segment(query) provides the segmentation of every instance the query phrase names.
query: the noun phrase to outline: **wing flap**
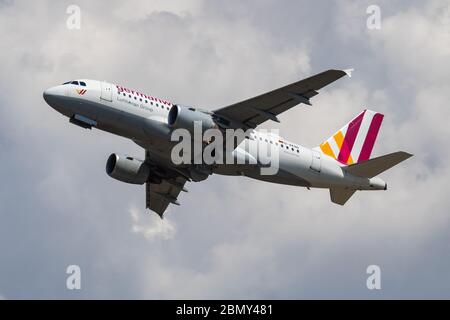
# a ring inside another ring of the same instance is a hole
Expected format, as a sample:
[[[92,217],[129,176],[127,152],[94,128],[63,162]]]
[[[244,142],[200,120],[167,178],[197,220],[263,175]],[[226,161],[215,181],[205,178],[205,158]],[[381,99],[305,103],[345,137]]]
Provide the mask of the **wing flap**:
[[[148,150],[146,152],[146,161],[153,169],[157,176],[164,176],[159,183],[155,183],[148,181],[146,184],[146,208],[156,212],[162,219],[164,213],[169,205],[172,204],[179,205],[178,201],[178,197],[181,191],[187,192],[185,185],[189,178],[183,176],[178,172],[172,169],[159,167],[157,163],[153,161]]]
[[[181,191],[186,191],[184,185],[187,180],[181,177],[178,177],[174,179],[164,179],[158,184],[147,182],[146,185],[146,207],[151,210],[155,212],[162,218],[164,213],[169,205],[170,204],[179,205],[178,200],[178,196]]]

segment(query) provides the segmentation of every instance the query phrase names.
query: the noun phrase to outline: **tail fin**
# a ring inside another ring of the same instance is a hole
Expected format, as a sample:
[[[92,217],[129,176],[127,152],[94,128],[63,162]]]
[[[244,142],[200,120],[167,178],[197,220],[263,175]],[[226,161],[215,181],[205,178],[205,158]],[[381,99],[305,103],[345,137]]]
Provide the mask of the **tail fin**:
[[[349,165],[362,162],[369,159],[383,119],[384,115],[374,111],[368,110],[364,110],[346,125],[331,137],[320,145],[321,151],[325,154],[332,157],[345,165]]]

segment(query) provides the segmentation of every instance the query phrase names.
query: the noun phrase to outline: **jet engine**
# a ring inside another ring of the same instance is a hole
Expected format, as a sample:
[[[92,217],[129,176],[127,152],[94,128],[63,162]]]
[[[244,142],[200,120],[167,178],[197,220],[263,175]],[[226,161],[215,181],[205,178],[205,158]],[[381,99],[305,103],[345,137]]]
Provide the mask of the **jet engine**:
[[[206,112],[195,109],[195,108],[176,105],[173,105],[169,112],[168,117],[168,122],[169,126],[173,129],[177,129],[181,128],[186,129],[192,134],[194,133],[194,122],[201,122],[202,133],[207,130],[214,128],[218,128],[211,115]]]
[[[149,179],[150,173],[150,169],[148,165],[144,162],[133,157],[123,156],[115,154],[111,154],[108,159],[106,165],[106,171],[109,176],[117,180],[127,183],[134,184],[138,184],[142,185]]]

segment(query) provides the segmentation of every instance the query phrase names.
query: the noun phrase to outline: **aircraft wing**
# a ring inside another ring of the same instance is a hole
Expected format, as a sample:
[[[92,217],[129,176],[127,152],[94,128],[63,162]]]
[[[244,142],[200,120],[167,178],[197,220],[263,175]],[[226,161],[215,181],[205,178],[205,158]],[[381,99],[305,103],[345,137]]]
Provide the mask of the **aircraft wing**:
[[[146,185],[146,208],[147,208],[155,212],[162,218],[165,211],[170,204],[179,205],[177,198],[181,191],[185,191],[187,190],[183,187],[187,180],[182,177],[176,177],[178,178],[164,179],[158,184],[147,182]]]
[[[322,88],[346,75],[351,76],[352,69],[347,70],[329,70],[305,79],[255,97],[214,111],[214,113],[219,123],[228,128],[236,129],[240,128],[245,130],[250,128],[254,128],[260,124],[268,120],[279,122],[277,115],[301,103],[311,105],[310,99],[319,93],[316,91]]]
[[[160,183],[156,183],[149,181],[146,184],[146,208],[156,212],[162,219],[164,213],[169,205],[170,204],[180,205],[177,199],[181,191],[188,192],[184,186],[189,179],[187,176],[184,176],[178,172],[169,168],[164,168],[158,165],[157,161],[151,157],[150,153],[147,149],[146,154],[146,161],[151,167],[154,174],[162,178]]]

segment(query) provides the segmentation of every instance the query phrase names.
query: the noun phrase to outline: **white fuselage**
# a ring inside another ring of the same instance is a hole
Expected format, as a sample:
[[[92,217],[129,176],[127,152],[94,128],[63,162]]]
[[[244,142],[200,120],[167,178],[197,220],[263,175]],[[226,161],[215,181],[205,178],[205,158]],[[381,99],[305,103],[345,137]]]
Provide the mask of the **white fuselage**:
[[[72,84],[61,85],[49,89],[44,92],[44,97],[48,104],[64,115],[77,121],[86,121],[96,128],[122,136],[130,139],[147,150],[161,165],[174,166],[171,161],[171,150],[174,144],[171,140],[171,129],[168,125],[168,114],[173,104],[169,102],[122,87],[104,82],[92,80],[85,80],[86,86],[82,87]],[[278,149],[279,169],[275,175],[261,175],[259,165],[239,166],[225,164],[215,166],[212,173],[228,175],[242,175],[261,180],[276,183],[308,187],[329,188],[335,187],[364,190],[379,190],[387,188],[385,182],[378,178],[362,178],[348,174],[341,163],[317,150],[304,147],[270,134],[254,131],[249,138],[238,146],[236,153],[244,154],[255,159],[259,162],[258,153],[250,150],[258,150],[252,144],[268,144]]]

